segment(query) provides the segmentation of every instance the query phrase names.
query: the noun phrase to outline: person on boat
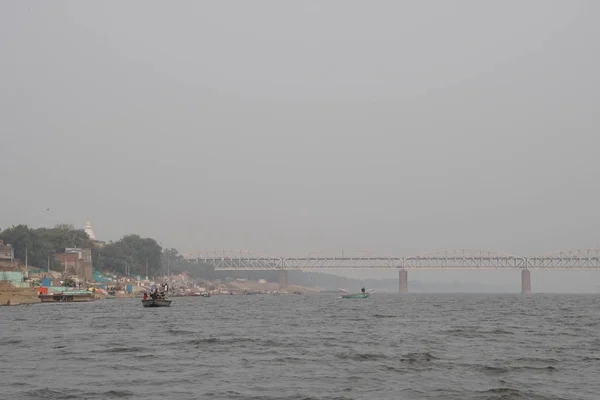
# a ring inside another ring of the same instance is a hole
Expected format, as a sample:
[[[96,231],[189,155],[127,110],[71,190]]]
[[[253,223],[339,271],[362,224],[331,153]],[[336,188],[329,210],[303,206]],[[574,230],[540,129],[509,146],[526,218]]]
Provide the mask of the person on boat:
[[[362,287],[361,290],[362,293],[364,294],[366,291],[364,287]]]
[[[146,292],[144,292],[143,296],[143,300],[147,300],[147,296],[148,297]]]

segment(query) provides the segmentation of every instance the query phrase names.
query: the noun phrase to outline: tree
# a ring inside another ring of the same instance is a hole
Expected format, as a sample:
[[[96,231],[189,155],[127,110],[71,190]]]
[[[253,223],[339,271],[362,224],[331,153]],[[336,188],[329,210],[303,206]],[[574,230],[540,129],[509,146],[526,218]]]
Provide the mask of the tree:
[[[162,249],[154,239],[148,238],[143,238],[138,235],[132,234],[125,236],[117,242],[112,242],[95,251],[98,259],[97,267],[100,269],[109,270],[120,274],[124,274],[127,268],[133,274],[145,276],[147,271],[148,275],[156,275],[160,274],[162,266]]]
[[[125,236],[117,242],[111,242],[103,247],[96,246],[83,229],[77,229],[73,226],[68,224],[60,224],[52,228],[43,228],[33,229],[25,225],[17,225],[0,232],[0,237],[4,242],[13,246],[15,258],[24,261],[26,251],[29,265],[45,268],[49,259],[54,270],[62,268],[55,260],[55,254],[64,253],[66,248],[90,248],[92,252],[92,261],[95,269],[109,270],[123,275],[127,269],[132,274],[144,275],[159,275],[162,269],[162,249],[153,238],[143,238],[138,235],[133,234]]]
[[[178,274],[184,272],[193,277],[205,279],[211,279],[216,277],[213,265],[196,262],[185,258],[174,248],[173,248],[163,250],[162,258],[163,267],[165,270],[165,275],[168,271],[172,274]]]
[[[63,253],[66,248],[92,248],[93,243],[87,234],[83,229],[75,229],[72,225],[64,224],[55,225],[55,228],[50,229],[44,228],[38,228],[36,231],[48,241],[52,244],[55,253]]]
[[[49,259],[52,268],[59,268],[54,256],[58,253],[63,253],[68,247],[89,248],[92,246],[92,242],[85,231],[76,229],[72,225],[62,224],[52,228],[40,228],[34,229],[30,228],[26,225],[17,225],[0,232],[0,238],[6,243],[12,245],[15,258],[24,262],[26,252],[29,265],[40,267],[46,267]]]
[[[10,244],[13,248],[15,258],[24,261],[27,255],[28,264],[36,266],[43,265],[42,260],[45,260],[50,252],[50,246],[40,234],[26,225],[17,225],[0,232],[0,237],[5,243]]]

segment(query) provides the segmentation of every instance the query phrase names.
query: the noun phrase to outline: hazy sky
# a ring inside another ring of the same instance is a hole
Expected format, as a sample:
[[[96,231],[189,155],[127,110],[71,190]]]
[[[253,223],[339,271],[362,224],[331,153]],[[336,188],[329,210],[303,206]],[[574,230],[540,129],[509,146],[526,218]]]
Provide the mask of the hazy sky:
[[[566,248],[596,247],[600,243],[599,78],[600,1],[211,1],[0,1],[0,175],[2,179],[0,228],[19,223],[45,227],[67,222],[81,227],[89,215],[99,239],[115,240],[127,233],[139,233],[185,252],[208,248],[244,248],[280,255],[297,255],[324,248],[365,248],[403,257],[440,248],[485,248],[522,255],[533,255]]]

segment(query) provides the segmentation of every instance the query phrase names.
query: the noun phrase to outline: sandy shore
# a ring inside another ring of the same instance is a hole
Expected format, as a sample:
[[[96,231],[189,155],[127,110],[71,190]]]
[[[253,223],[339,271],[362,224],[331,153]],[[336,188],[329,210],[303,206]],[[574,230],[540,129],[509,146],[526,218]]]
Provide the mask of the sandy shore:
[[[36,288],[18,288],[13,286],[7,282],[0,282],[0,306],[4,305],[16,305],[29,304],[40,303],[40,301]]]

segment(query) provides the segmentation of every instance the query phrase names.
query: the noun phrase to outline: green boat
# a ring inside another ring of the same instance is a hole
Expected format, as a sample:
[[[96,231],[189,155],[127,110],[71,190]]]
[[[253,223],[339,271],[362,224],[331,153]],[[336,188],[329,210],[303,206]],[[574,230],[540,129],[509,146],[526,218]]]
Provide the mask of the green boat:
[[[370,294],[366,293],[359,293],[357,294],[352,294],[342,295],[342,298],[350,298],[357,299],[368,298]]]

